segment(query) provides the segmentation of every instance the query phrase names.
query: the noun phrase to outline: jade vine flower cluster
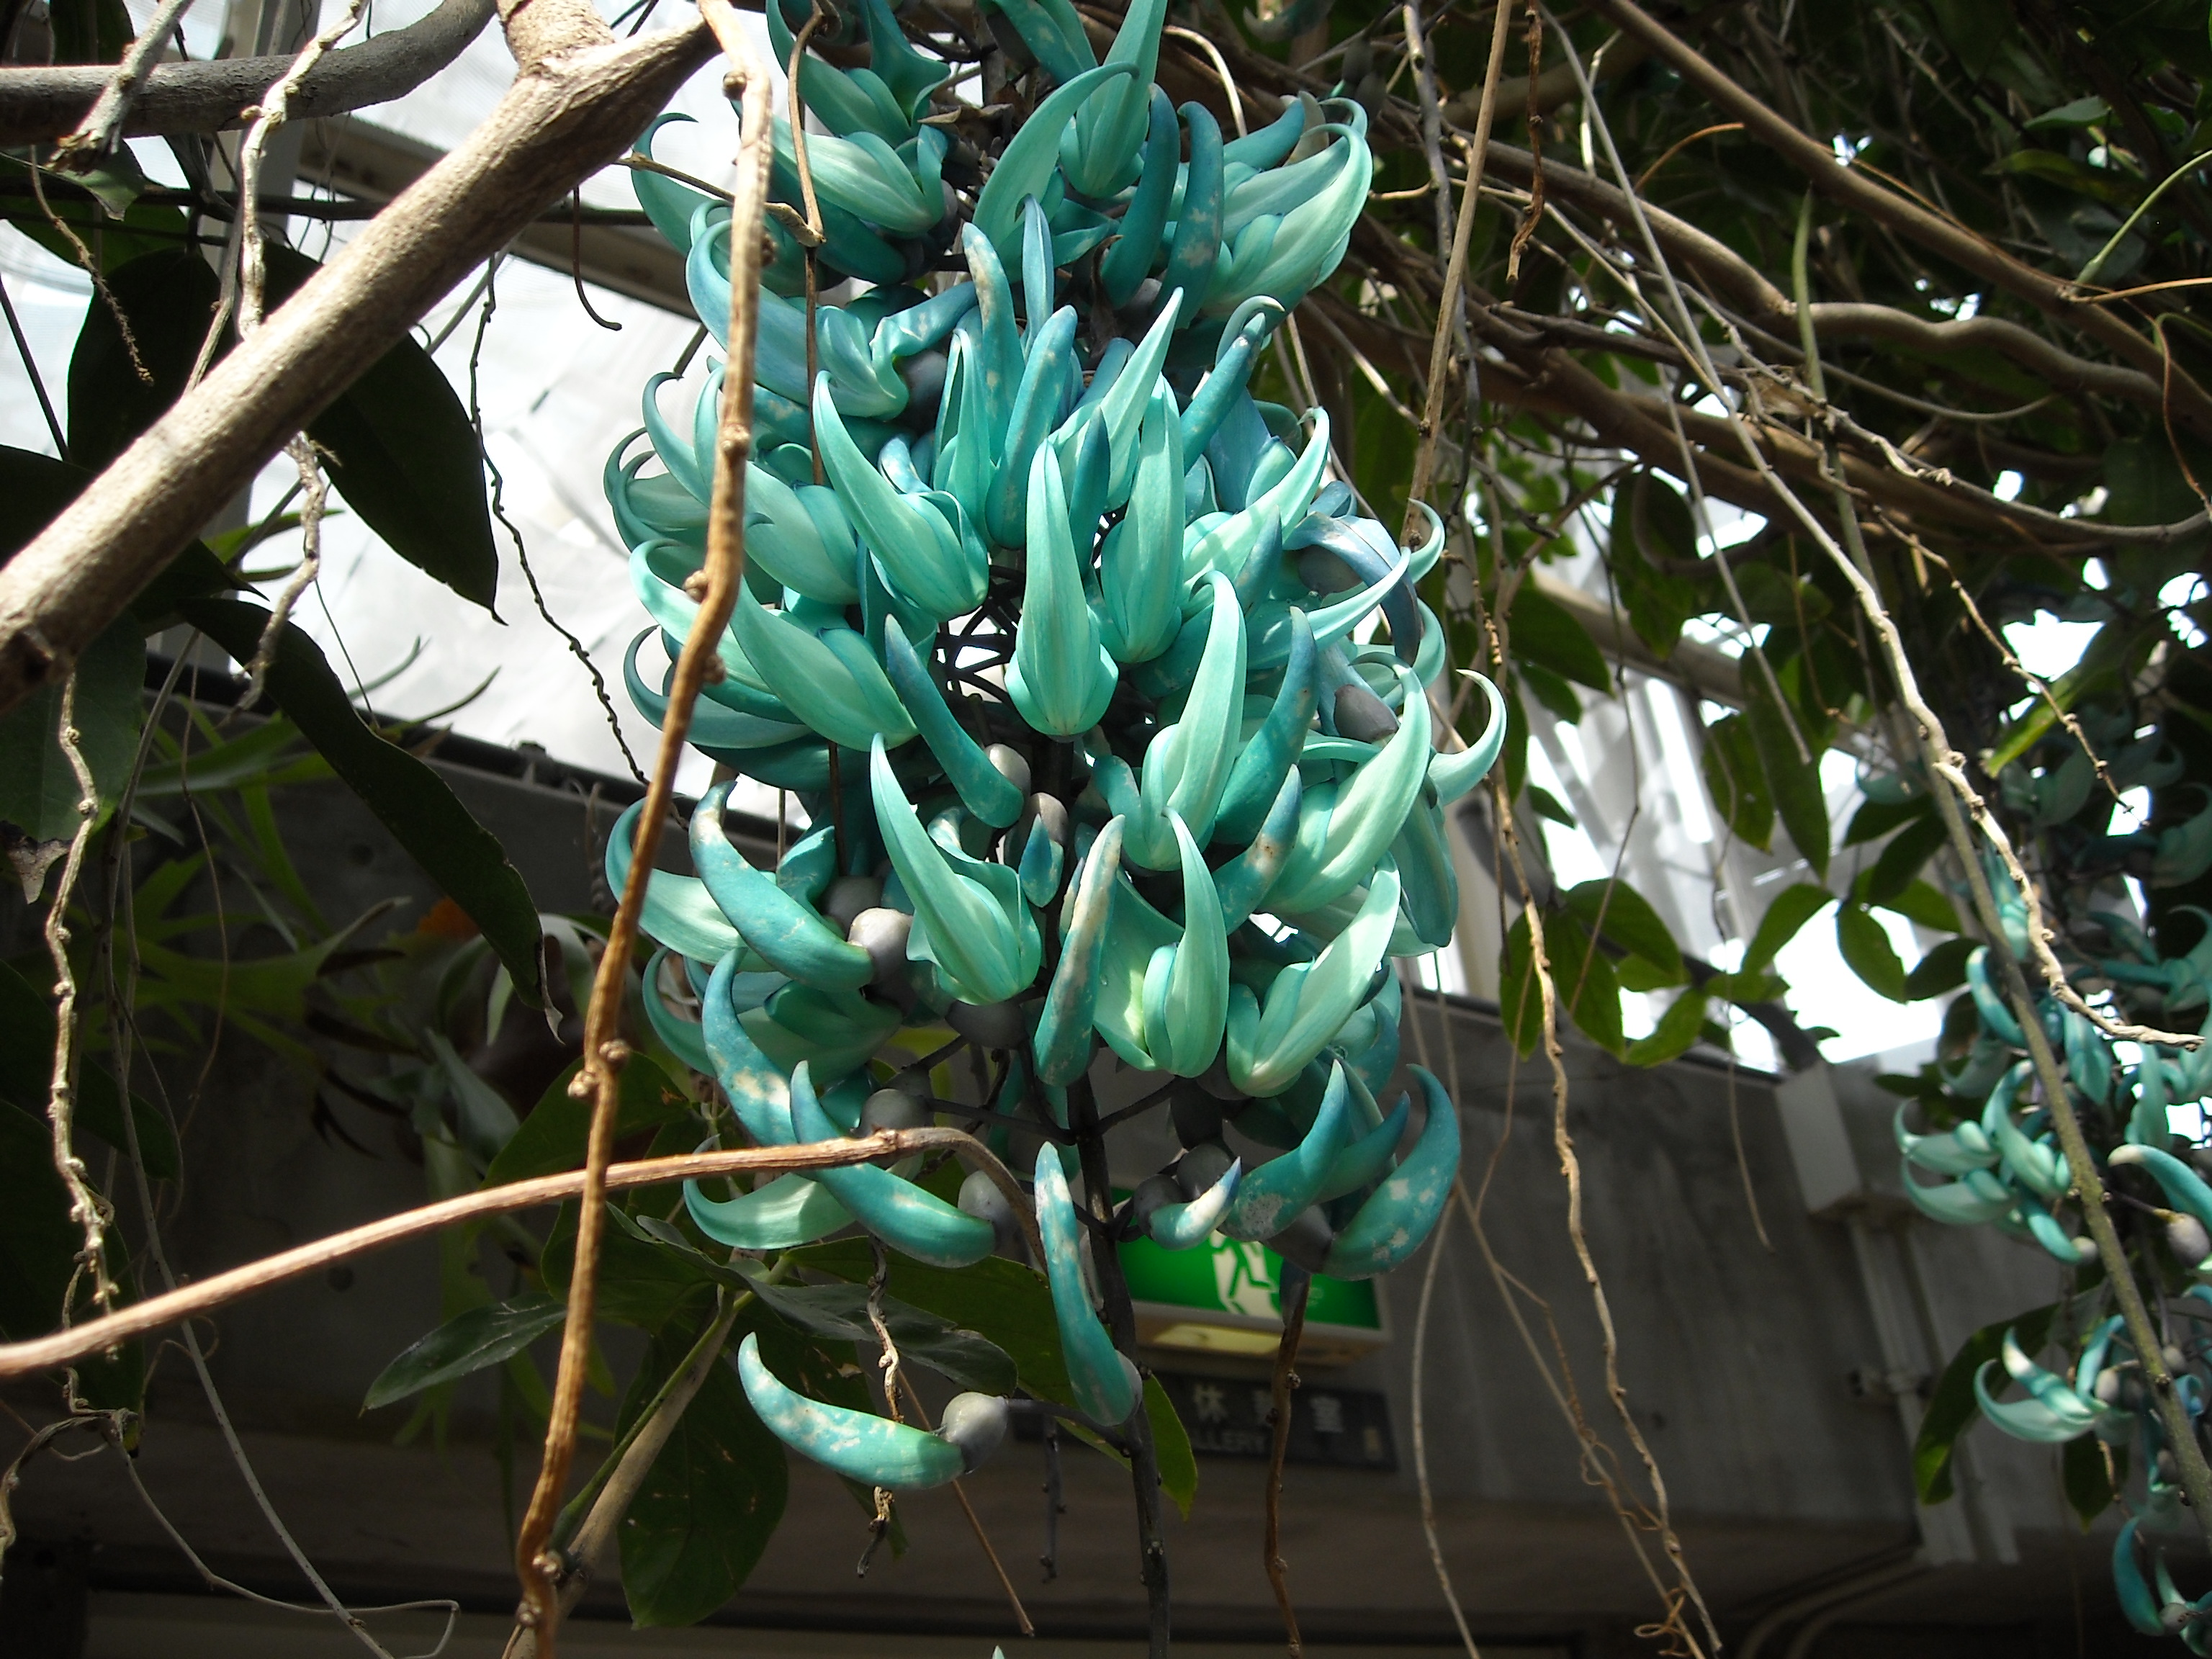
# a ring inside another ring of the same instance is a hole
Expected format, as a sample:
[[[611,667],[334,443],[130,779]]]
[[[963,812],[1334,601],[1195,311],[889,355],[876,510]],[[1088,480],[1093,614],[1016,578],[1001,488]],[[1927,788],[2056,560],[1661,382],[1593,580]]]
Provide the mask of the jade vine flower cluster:
[[[1103,1059],[1175,1080],[1182,1154],[1121,1206],[1116,1231],[1186,1249],[1213,1235],[1268,1242],[1309,1270],[1358,1279],[1396,1267],[1428,1236],[1457,1172],[1457,1117],[1441,1086],[1419,1068],[1425,1126],[1376,1100],[1399,1061],[1399,991],[1388,959],[1447,945],[1458,905],[1441,810],[1485,775],[1505,732],[1498,692],[1474,750],[1437,753],[1426,691],[1444,669],[1443,629],[1413,590],[1440,555],[1442,525],[1407,549],[1331,475],[1328,419],[1255,399],[1248,382],[1274,329],[1340,258],[1372,173],[1363,110],[1349,99],[1301,100],[1264,129],[1226,143],[1212,115],[1152,84],[1164,0],[1139,0],[1102,64],[1065,0],[1010,0],[1000,8],[1048,88],[988,167],[930,106],[949,70],[904,37],[882,0],[864,0],[840,26],[866,67],[805,62],[806,163],[819,204],[821,283],[844,285],[809,315],[800,243],[776,221],[759,304],[755,456],[746,474],[746,580],[691,739],[733,773],[796,794],[811,824],[773,870],[756,866],[726,835],[727,784],[702,800],[690,824],[695,877],[655,873],[642,923],[664,951],[648,981],[648,1012],[676,1051],[716,1079],[747,1133],[773,1146],[916,1121],[936,1109],[924,1070],[879,1058],[899,1031],[950,1028],[998,1057],[991,1111],[1039,1126],[1034,1197],[1052,1297],[1079,1405],[1105,1426],[1136,1408],[1139,1376],[1095,1311],[1068,1176],[1069,1095]],[[895,1169],[862,1165],[778,1179],[730,1199],[689,1189],[690,1214],[705,1234],[741,1250],[785,1249],[857,1224],[892,1249],[946,1269],[1017,1246],[1005,1198],[980,1175],[951,1203]],[[629,694],[657,721],[667,705],[639,658],[656,630],[672,659],[695,613],[721,377],[714,368],[688,409],[669,409],[661,374],[644,391],[644,425],[609,459],[605,488],[653,622],[625,660]],[[933,1435],[804,1399],[772,1376],[748,1346],[740,1373],[762,1419],[791,1446],[853,1477],[893,1488],[950,1480],[997,1443],[1004,1407],[964,1396]],[[718,337],[729,317],[728,209],[665,175],[636,173],[639,200],[686,261],[696,309]],[[796,135],[777,122],[774,194],[803,204]],[[1248,1168],[1222,1139],[1223,1122],[1281,1154]],[[678,966],[700,1007],[694,1022],[662,987]],[[634,819],[610,842],[610,878],[626,875]],[[793,23],[771,0],[768,28],[787,57]]]

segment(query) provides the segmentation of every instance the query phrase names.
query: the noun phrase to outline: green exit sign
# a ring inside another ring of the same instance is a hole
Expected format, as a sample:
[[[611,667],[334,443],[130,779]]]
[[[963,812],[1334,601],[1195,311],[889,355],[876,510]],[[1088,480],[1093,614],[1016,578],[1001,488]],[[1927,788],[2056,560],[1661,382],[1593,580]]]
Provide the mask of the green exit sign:
[[[1194,1249],[1171,1253],[1143,1237],[1121,1244],[1119,1256],[1135,1306],[1139,1340],[1152,1347],[1256,1357],[1273,1354],[1282,1328],[1280,1301],[1281,1258],[1262,1243],[1233,1242],[1216,1235]],[[1312,1282],[1300,1355],[1311,1364],[1341,1363],[1383,1345],[1389,1340],[1380,1299],[1372,1281],[1343,1281],[1316,1274]]]

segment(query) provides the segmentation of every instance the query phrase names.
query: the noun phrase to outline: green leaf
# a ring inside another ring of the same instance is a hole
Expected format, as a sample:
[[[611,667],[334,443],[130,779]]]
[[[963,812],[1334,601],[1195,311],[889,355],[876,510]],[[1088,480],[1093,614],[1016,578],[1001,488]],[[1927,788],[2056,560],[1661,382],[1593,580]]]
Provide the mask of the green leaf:
[[[1825,878],[1830,854],[1830,833],[1826,805],[1820,775],[1820,744],[1799,720],[1798,731],[1807,742],[1808,757],[1801,760],[1782,706],[1765,689],[1759,677],[1747,672],[1744,677],[1747,696],[1746,717],[1775,808],[1799,854]]]
[[[1538,816],[1571,829],[1578,828],[1577,822],[1571,811],[1547,790],[1540,786],[1532,784],[1527,787],[1526,793],[1530,807]]]
[[[1886,931],[1870,912],[1857,905],[1846,903],[1838,906],[1836,921],[1837,945],[1844,961],[1864,983],[1887,999],[1901,1003],[1907,1000],[1905,971]]]
[[[1524,1059],[1534,1053],[1542,1036],[1542,1010],[1540,989],[1532,973],[1531,935],[1525,912],[1516,915],[1500,954],[1500,1013],[1506,1034]]]
[[[109,288],[125,318],[151,382],[140,379],[112,311],[104,304],[91,304],[76,340],[68,371],[69,459],[76,465],[94,472],[105,467],[152,424],[181,395],[219,304],[220,279],[198,249],[173,246],[130,260],[109,275]]]
[[[54,64],[104,64],[118,61],[136,34],[123,0],[58,0],[50,9],[49,22],[53,41]]]
[[[403,339],[386,353],[308,425],[308,434],[325,452],[330,479],[351,508],[398,554],[465,598],[490,609],[496,596],[497,565],[477,438],[462,404],[428,354],[411,339]],[[191,250],[171,249],[136,258],[115,270],[110,283],[154,380],[150,386],[138,379],[112,314],[102,305],[89,309],[70,369],[70,459],[82,466],[102,467],[146,429],[180,394],[216,313],[219,284],[205,261]],[[313,261],[276,243],[267,247],[269,307],[273,311],[319,269]]]
[[[1196,1494],[1199,1474],[1188,1434],[1162,1384],[1156,1376],[1146,1376],[1144,1392],[1146,1418],[1153,1437],[1155,1461],[1162,1490],[1176,1504],[1182,1519],[1188,1521]]]
[[[1541,666],[1601,694],[1612,694],[1613,687],[1608,664],[1585,627],[1562,605],[1539,590],[1533,580],[1524,580],[1513,597],[1510,615],[1510,645],[1514,658]]]
[[[483,1182],[487,1188],[583,1167],[592,1103],[571,1097],[567,1090],[580,1069],[580,1060],[572,1063],[556,1078],[490,1164]],[[690,1115],[690,1104],[656,1064],[641,1054],[634,1054],[620,1072],[620,1098],[615,1136],[618,1142],[665,1124],[680,1121]]]
[[[1881,902],[1881,907],[1905,916],[1935,932],[1959,932],[1961,925],[1955,905],[1949,897],[1923,880],[1913,880],[1893,898]]]
[[[375,1410],[424,1390],[501,1364],[563,1322],[565,1303],[543,1294],[528,1294],[510,1302],[469,1309],[434,1330],[397,1356],[372,1382],[364,1401],[363,1411]]]
[[[0,963],[0,1097],[39,1120],[44,1117],[50,1096],[55,1031],[55,1010],[52,998],[5,963]],[[116,1081],[96,1060],[80,1059],[74,1121],[121,1153],[129,1152]],[[131,1101],[142,1152],[149,1176],[174,1180],[181,1171],[179,1148],[168,1120],[152,1103],[134,1094]]]
[[[890,1271],[885,1291],[902,1302],[984,1337],[1012,1358],[1020,1386],[1033,1396],[1063,1404],[1073,1403],[1047,1280],[1032,1268],[1004,1258],[992,1256],[959,1271],[927,1267],[894,1252],[888,1255]],[[855,1285],[865,1284],[874,1272],[874,1256],[867,1240],[850,1239],[801,1248],[785,1255],[798,1266]]]
[[[972,1331],[963,1329],[941,1316],[920,1310],[886,1293],[881,1304],[884,1323],[903,1358],[930,1367],[963,1389],[1002,1395],[1012,1393],[1018,1381],[1014,1363],[1003,1349]],[[777,1316],[811,1337],[876,1346],[877,1340],[868,1316],[866,1287],[852,1284],[812,1286],[773,1285],[754,1280],[752,1291]]]
[[[1609,961],[1577,921],[1561,912],[1545,918],[1545,939],[1557,1004],[1570,1012],[1576,1026],[1592,1040],[1618,1056],[1626,1054],[1618,981]]]
[[[2014,1331],[2024,1349],[2033,1354],[2043,1346],[2058,1307],[2054,1303],[1982,1328],[1972,1334],[1942,1370],[1929,1396],[1912,1452],[1915,1483],[1921,1504],[1932,1505],[1954,1496],[1952,1466],[1957,1439],[1980,1413],[1972,1382],[1983,1364],[1999,1358],[2006,1331]]]
[[[2087,1533],[2103,1512],[2118,1501],[2115,1486],[2124,1482],[2126,1448],[2112,1448],[2094,1435],[2084,1435],[2064,1443],[2062,1452],[2062,1481],[2068,1504]],[[2113,1460],[2108,1469],[2107,1456]]]
[[[1626,881],[1619,878],[1588,880],[1566,891],[1563,896],[1568,909],[1589,929],[1663,974],[1662,984],[1681,983],[1686,974],[1678,945],[1652,905]]]
[[[318,646],[300,628],[285,625],[266,681],[270,698],[429,876],[477,923],[514,980],[518,995],[533,1008],[543,1005],[540,925],[526,886],[495,838],[473,819],[447,783],[423,762],[376,734],[362,723]],[[240,663],[251,659],[269,617],[267,611],[241,601],[199,598],[180,607],[185,617]]]
[[[44,1117],[0,1102],[0,1336],[17,1341],[46,1333],[58,1323],[81,1237],[68,1218],[68,1201],[52,1164],[51,1135]]]
[[[1931,813],[1905,825],[1886,844],[1869,874],[1863,896],[1867,902],[1886,903],[1899,897],[1918,875],[1929,859],[1948,842],[1948,829],[1940,815]]]
[[[1771,902],[1745,952],[1740,971],[1753,972],[1765,969],[1808,921],[1834,900],[1825,888],[1809,884],[1798,884],[1786,889]]]
[[[1905,979],[1905,1000],[1912,1001],[1924,1000],[1952,990],[1965,983],[1966,961],[1976,947],[1976,940],[1961,937],[1944,940],[1929,950]]]
[[[1565,723],[1578,724],[1583,713],[1581,699],[1572,684],[1564,677],[1536,663],[1524,660],[1516,665],[1516,677],[1541,705]]]
[[[723,1606],[744,1584],[782,1517],[787,1498],[788,1468],[785,1449],[755,1414],[726,1358],[715,1361],[647,1475],[619,1528],[622,1582],[633,1620],[638,1626],[690,1626]],[[617,1431],[627,1431],[688,1355],[696,1340],[696,1329],[673,1324],[656,1336],[621,1406]]]
[[[1854,814],[1846,830],[1843,844],[1848,847],[1877,840],[1905,823],[1935,811],[1930,799],[1923,795],[1899,802],[1864,801]]]
[[[126,779],[137,747],[143,720],[144,635],[134,618],[126,613],[94,638],[77,659],[74,719],[80,752],[92,774],[99,809],[94,820],[104,819]],[[80,786],[58,738],[63,687],[57,682],[33,692],[0,720],[0,819],[12,823],[33,841],[68,841],[80,826]]]
[[[1713,975],[1702,987],[1709,998],[1720,999],[1742,1005],[1774,1001],[1788,991],[1787,984],[1774,974],[1765,972],[1741,972]]]
[[[1666,562],[1696,562],[1699,554],[1689,505],[1671,483],[1648,472],[1639,472],[1616,493],[1607,556],[1618,594],[1633,629],[1662,661],[1669,656],[1687,619],[1698,609],[1697,583],[1665,569]]]
[[[1705,991],[1693,988],[1685,990],[1662,1016],[1652,1032],[1630,1044],[1626,1057],[1631,1064],[1641,1066],[1656,1066],[1677,1058],[1695,1044],[1703,1026],[1708,1000]]]
[[[750,1289],[743,1276],[681,1241],[647,1229],[628,1213],[610,1203],[601,1235],[597,1301],[598,1316],[648,1330],[659,1330],[683,1310],[703,1302],[715,1288]],[[565,1204],[540,1255],[539,1271],[548,1288],[565,1298],[573,1270],[575,1249],[575,1208]]]
[[[1748,844],[1765,852],[1771,848],[1775,813],[1772,798],[1762,769],[1748,722],[1740,714],[1730,714],[1709,728],[1701,759],[1701,770],[1712,805],[1734,834]]]
[[[458,593],[495,613],[498,558],[489,516],[481,449],[465,407],[429,355],[410,338],[402,338],[309,425],[309,434],[325,453],[330,477],[347,502],[394,551]],[[320,269],[314,261],[277,243],[266,249],[272,309]]]

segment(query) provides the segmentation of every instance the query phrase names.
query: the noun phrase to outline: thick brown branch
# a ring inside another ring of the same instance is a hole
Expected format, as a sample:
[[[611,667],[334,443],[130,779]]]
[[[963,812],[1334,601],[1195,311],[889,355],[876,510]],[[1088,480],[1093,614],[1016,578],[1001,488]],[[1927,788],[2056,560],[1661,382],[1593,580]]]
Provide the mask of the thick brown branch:
[[[74,1363],[131,1340],[349,1259],[460,1222],[565,1201],[582,1193],[586,1175],[579,1170],[487,1188],[408,1211],[221,1273],[46,1337],[0,1346],[0,1382]],[[792,1146],[708,1152],[614,1164],[605,1172],[608,1191],[731,1176],[823,1169],[948,1148],[970,1157],[981,1146],[962,1130],[927,1127],[880,1132],[864,1137]]]
[[[137,441],[0,573],[0,714],[57,676],[263,464],[481,261],[593,171],[617,156],[714,46],[708,30],[697,26],[617,46],[556,53],[522,72],[485,123],[405,193]]]
[[[494,15],[493,0],[447,0],[414,24],[329,54],[296,88],[289,105],[292,119],[305,119],[337,114],[400,97],[450,64]],[[157,64],[135,95],[121,131],[127,136],[216,131],[246,125],[242,115],[293,64],[290,53],[270,56]],[[71,131],[88,113],[114,73],[109,66],[0,69],[0,147],[44,142]]]

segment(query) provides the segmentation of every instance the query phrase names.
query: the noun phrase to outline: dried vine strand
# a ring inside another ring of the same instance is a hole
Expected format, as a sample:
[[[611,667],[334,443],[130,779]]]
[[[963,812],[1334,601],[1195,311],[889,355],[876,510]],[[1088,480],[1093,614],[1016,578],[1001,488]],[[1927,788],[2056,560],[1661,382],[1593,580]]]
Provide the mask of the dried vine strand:
[[[65,168],[90,162],[114,149],[118,131],[164,48],[172,31],[194,0],[163,0],[123,55],[90,109],[76,129],[56,142],[56,163]]]
[[[948,1483],[978,1543],[1007,1598],[1021,1636],[1035,1637],[1036,1628],[960,1478],[956,1478]],[[910,1377],[902,1376],[900,1382],[911,1407],[925,1430],[934,1430],[927,1411]]]
[[[1498,0],[1474,131],[1466,145],[1466,177],[1439,299],[1417,452],[1407,494],[1407,514],[1401,541],[1410,540],[1419,524],[1419,510],[1433,487],[1452,331],[1450,320],[1459,316],[1474,220],[1479,201],[1511,19],[1510,0]],[[1466,361],[1470,378],[1474,369],[1471,355]]]
[[[112,1212],[89,1186],[88,1170],[72,1145],[77,1059],[75,1052],[79,988],[68,951],[70,937],[66,918],[99,809],[97,786],[82,750],[76,715],[80,676],[74,665],[62,683],[55,738],[76,785],[78,825],[70,840],[59,882],[45,921],[44,936],[56,976],[56,1024],[48,1105],[52,1162],[70,1200],[69,1217],[82,1231],[82,1243],[71,1279],[63,1297],[62,1317],[66,1323],[80,1278],[90,1273],[95,1304],[106,1310],[118,1292],[104,1263],[105,1231]]]
[[[705,589],[678,661],[653,773],[637,824],[636,848],[588,1002],[582,1067],[571,1090],[594,1101],[580,1197],[574,1266],[540,1471],[517,1540],[516,1561],[526,1599],[517,1620],[535,1629],[540,1653],[552,1659],[560,1613],[556,1587],[561,1559],[545,1548],[565,1490],[592,1346],[606,1183],[620,1103],[620,1072],[629,1051],[617,1035],[629,962],[639,934],[640,917],[696,701],[711,668],[720,669],[716,650],[743,580],[744,469],[750,453],[758,283],[771,149],[769,76],[728,0],[701,0],[700,10],[729,60],[724,90],[741,100],[742,134],[731,219],[731,316],[703,572]]]
[[[1422,1526],[1433,1569],[1468,1659],[1481,1659],[1443,1554],[1437,1523],[1426,1448],[1424,1384],[1426,1348],[1433,1298],[1450,1219],[1449,1204],[1431,1243],[1417,1307],[1412,1347],[1412,1438]],[[1416,1023],[1416,1036],[1427,1066],[1426,1042]]]

